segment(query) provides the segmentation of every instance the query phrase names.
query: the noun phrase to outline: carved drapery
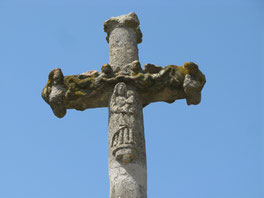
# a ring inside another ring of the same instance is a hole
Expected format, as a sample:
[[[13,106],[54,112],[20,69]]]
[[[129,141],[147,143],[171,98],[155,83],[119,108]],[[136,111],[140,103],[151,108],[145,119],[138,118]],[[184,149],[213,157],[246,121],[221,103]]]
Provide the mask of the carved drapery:
[[[115,156],[116,160],[120,160],[123,162],[127,163],[134,160],[137,154],[137,149],[135,139],[135,131],[134,127],[135,123],[135,105],[136,107],[134,93],[132,90],[127,90],[127,86],[124,82],[120,82],[115,86],[113,94],[110,101],[110,114],[115,117],[116,121],[116,127],[115,125],[116,130],[111,134],[111,146],[112,154]]]

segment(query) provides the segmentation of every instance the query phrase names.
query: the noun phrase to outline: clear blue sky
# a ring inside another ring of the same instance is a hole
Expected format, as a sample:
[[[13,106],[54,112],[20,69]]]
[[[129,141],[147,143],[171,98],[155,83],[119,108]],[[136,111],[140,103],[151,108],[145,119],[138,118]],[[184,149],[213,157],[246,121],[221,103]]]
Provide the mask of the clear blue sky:
[[[100,71],[101,65],[108,62],[108,47],[103,30],[103,22],[112,16],[116,16],[134,11],[140,17],[143,41],[139,46],[139,55],[142,66],[147,63],[165,66],[171,64],[182,65],[188,61],[196,62],[208,79],[202,93],[202,102],[197,106],[187,106],[185,99],[172,104],[160,103],[151,104],[144,109],[144,114],[148,169],[148,198],[264,198],[263,167],[264,146],[263,107],[264,25],[264,4],[262,0],[198,1],[176,1],[114,0],[110,1],[100,0],[94,2],[75,0],[47,0],[43,1],[31,0],[16,1],[8,0],[0,0],[0,66],[1,70],[0,125],[0,198],[108,198],[109,191],[107,153],[107,138],[108,112],[107,108],[91,109],[81,112],[69,109],[64,119],[55,118],[49,106],[41,99],[41,91],[47,81],[49,71],[57,67],[61,67],[64,75],[77,74],[96,69]]]

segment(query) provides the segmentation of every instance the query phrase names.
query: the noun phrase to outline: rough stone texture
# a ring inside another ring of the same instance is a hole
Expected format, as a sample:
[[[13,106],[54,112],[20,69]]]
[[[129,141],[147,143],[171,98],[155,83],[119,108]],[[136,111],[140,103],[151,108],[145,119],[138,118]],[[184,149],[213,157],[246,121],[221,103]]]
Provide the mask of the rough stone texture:
[[[160,66],[156,66],[152,64],[146,64],[144,69],[145,73],[149,73],[152,74],[159,73],[162,69],[162,67]]]
[[[61,69],[58,68],[51,71],[48,78],[48,81],[47,86],[43,90],[42,96],[45,101],[49,104],[53,111],[53,112],[57,117],[62,118],[66,113],[65,101],[65,97],[66,89],[64,83],[64,77],[62,73]]]
[[[55,69],[50,72],[48,82],[42,92],[42,97],[50,106],[57,117],[62,118],[66,113],[66,109],[84,110],[89,108],[104,107],[109,107],[109,124],[108,143],[109,149],[108,153],[109,163],[110,193],[110,198],[147,198],[147,181],[146,160],[145,143],[142,108],[150,103],[160,101],[171,103],[178,99],[186,99],[188,105],[195,104],[199,104],[201,99],[201,91],[206,81],[205,77],[194,62],[187,62],[183,66],[169,65],[163,68],[152,64],[146,64],[143,70],[138,59],[138,52],[137,43],[142,42],[142,34],[139,28],[139,21],[135,13],[129,14],[111,18],[104,23],[104,29],[107,34],[106,38],[109,43],[110,53],[109,64],[104,64],[101,68],[101,72],[93,70],[77,75],[64,76],[60,68]]]
[[[139,27],[139,21],[135,13],[130,13],[130,14],[117,17],[113,17],[108,20],[104,23],[104,29],[107,34],[106,38],[109,43],[109,62],[114,72],[122,70],[123,66],[128,64],[135,60],[138,60],[138,50],[137,43],[140,43],[142,40],[142,34]]]
[[[147,177],[146,162],[145,143],[143,121],[142,104],[136,90],[133,86],[126,86],[125,83],[121,82],[116,84],[110,100],[109,109],[109,130],[108,139],[109,151],[108,155],[109,163],[110,193],[110,198],[116,198],[120,197],[129,198],[143,198],[147,197]]]
[[[161,69],[151,69],[151,73],[149,73],[145,65],[145,70],[143,71],[138,61],[133,61],[132,63],[125,66],[123,70],[115,73],[112,70],[109,64],[102,65],[102,72],[95,71],[91,72],[91,75],[73,75],[64,77],[60,69],[55,69],[50,72],[49,79],[47,84],[42,91],[42,97],[51,107],[57,117],[63,117],[68,109],[84,110],[90,108],[107,107],[114,87],[119,82],[123,82],[128,83],[134,86],[141,98],[143,106],[149,105],[149,103],[161,101],[171,103],[178,99],[182,99],[186,98],[188,105],[195,104],[199,104],[201,97],[201,91],[206,81],[204,76],[195,63],[190,62],[186,63],[182,66],[169,65]],[[60,81],[52,77],[58,75],[59,75]],[[51,91],[59,88],[60,92]],[[153,68],[161,68],[152,65]],[[153,70],[158,72],[154,74]]]

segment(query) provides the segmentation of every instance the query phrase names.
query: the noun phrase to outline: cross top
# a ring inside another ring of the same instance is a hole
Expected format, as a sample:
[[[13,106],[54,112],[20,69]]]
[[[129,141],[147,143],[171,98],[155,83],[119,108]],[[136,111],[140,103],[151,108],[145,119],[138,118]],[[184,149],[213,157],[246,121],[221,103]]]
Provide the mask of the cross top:
[[[142,42],[142,34],[139,25],[140,24],[137,15],[132,12],[127,15],[122,15],[118,17],[113,17],[108,20],[104,23],[104,30],[107,34],[106,39],[109,44],[109,62],[114,72],[125,69],[124,66],[138,59],[138,51],[137,44]]]
[[[108,158],[109,162],[110,198],[147,198],[147,179],[146,160],[145,143],[142,108],[150,103],[160,101],[171,103],[178,99],[186,99],[188,105],[195,104],[199,104],[201,99],[201,91],[206,81],[204,76],[195,63],[191,62],[187,62],[183,66],[169,65],[164,67],[148,64],[142,69],[138,57],[138,51],[137,44],[142,42],[142,36],[137,15],[133,12],[126,15],[111,18],[104,23],[104,30],[107,34],[106,39],[109,44],[109,64],[104,64],[101,68],[101,72],[95,70],[76,75],[64,76],[61,69],[57,68],[51,71],[48,78],[48,82],[42,92],[42,97],[50,106],[57,117],[62,118],[66,113],[66,109],[84,110],[90,108],[105,107],[109,108]]]
[[[140,24],[139,20],[137,16],[134,12],[132,12],[127,15],[122,15],[118,17],[112,17],[106,21],[104,23],[104,30],[107,34],[106,39],[109,44],[109,37],[112,31],[116,28],[130,28],[134,30],[136,34],[137,37],[136,38],[137,43],[141,43],[142,41],[142,36],[143,36],[139,26]]]

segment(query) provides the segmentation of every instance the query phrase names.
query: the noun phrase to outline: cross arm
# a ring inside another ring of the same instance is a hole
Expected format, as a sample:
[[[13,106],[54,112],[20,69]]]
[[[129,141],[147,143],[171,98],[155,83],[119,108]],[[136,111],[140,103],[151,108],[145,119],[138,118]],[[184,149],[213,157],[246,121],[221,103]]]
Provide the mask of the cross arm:
[[[48,82],[42,92],[42,97],[51,107],[54,113],[57,117],[62,118],[66,113],[66,109],[84,110],[90,108],[107,107],[115,84],[119,82],[126,82],[136,87],[140,96],[143,107],[153,102],[163,101],[166,102],[171,103],[178,99],[186,99],[188,105],[194,104],[195,105],[200,103],[201,97],[201,91],[206,81],[205,77],[196,64],[192,62],[186,62],[183,66],[169,65],[163,68],[152,64],[146,64],[143,70],[141,67],[139,61],[134,61],[127,65],[120,71],[113,72],[112,67],[108,64],[102,65],[101,72],[97,71],[91,71],[78,75],[64,76],[60,68],[52,70],[49,75]]]

